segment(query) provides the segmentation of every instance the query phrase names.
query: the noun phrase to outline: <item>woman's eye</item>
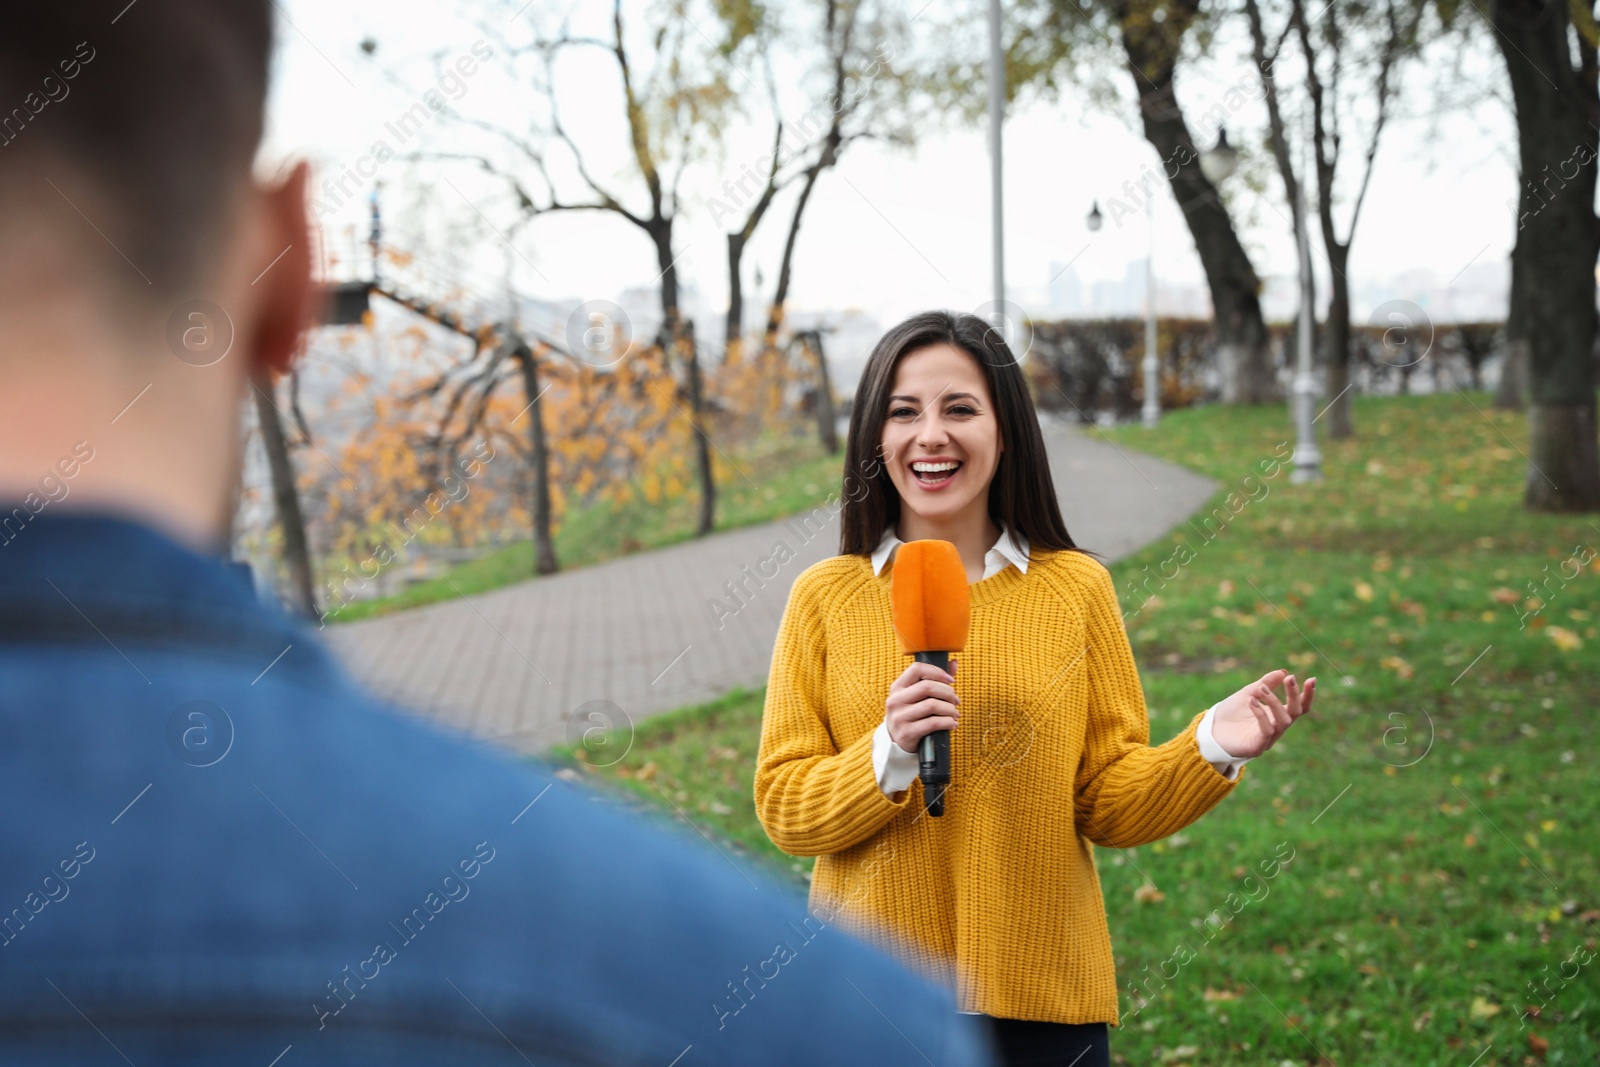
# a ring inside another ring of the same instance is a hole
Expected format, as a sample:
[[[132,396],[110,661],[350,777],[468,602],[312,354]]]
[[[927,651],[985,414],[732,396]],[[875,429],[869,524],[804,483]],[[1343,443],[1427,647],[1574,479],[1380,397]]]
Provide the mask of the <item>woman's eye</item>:
[[[950,414],[978,414],[978,411],[974,410],[963,403],[959,403],[950,409]],[[890,419],[897,418],[903,414],[914,414],[910,408],[906,408],[902,407],[890,411]]]

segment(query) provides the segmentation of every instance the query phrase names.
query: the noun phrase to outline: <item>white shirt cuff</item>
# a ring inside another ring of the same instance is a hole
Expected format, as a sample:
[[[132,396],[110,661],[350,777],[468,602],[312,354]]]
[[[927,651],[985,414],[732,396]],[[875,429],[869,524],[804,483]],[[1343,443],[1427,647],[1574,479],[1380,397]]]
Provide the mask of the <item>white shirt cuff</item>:
[[[889,733],[887,723],[883,722],[878,727],[873,736],[873,759],[876,777],[880,790],[887,796],[906,790],[920,775],[920,757],[915,753],[908,753],[895,743]]]
[[[1213,737],[1213,722],[1216,705],[1213,705],[1206,713],[1197,727],[1196,736],[1198,747],[1202,757],[1212,764],[1214,768],[1226,778],[1232,780],[1237,779],[1239,770],[1249,759],[1231,756]]]

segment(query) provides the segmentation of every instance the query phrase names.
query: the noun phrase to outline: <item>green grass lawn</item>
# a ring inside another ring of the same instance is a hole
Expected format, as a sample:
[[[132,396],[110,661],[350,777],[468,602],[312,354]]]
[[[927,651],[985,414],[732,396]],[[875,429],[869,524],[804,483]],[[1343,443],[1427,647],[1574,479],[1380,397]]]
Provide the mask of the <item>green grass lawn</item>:
[[[724,530],[782,518],[816,507],[841,477],[843,454],[827,455],[814,437],[765,439],[732,454],[731,460],[713,451],[713,472],[717,486],[716,529]],[[607,503],[572,509],[554,529],[556,557],[565,571],[648,549],[659,548],[694,537],[700,498],[694,482],[684,493],[656,505],[640,497],[620,506]],[[354,602],[328,617],[330,622],[349,622],[494,589],[534,578],[534,549],[531,539],[513,543],[473,561],[452,567],[446,574],[412,585],[394,596]]]
[[[1593,714],[1600,688],[1600,517],[1530,515],[1521,510],[1525,416],[1491,411],[1487,395],[1354,399],[1355,441],[1323,442],[1326,482],[1292,487],[1287,466],[1266,479],[1256,464],[1287,455],[1294,441],[1284,409],[1201,408],[1165,414],[1161,428],[1118,427],[1105,437],[1216,477],[1219,518],[1203,531],[1198,517],[1112,568],[1150,708],[1154,741],[1170,738],[1198,711],[1276,666],[1319,678],[1315,713],[1247,771],[1248,781],[1220,807],[1181,834],[1138,850],[1096,850],[1114,938],[1125,1026],[1112,1037],[1116,1061],[1134,1064],[1593,1064],[1600,1060],[1600,959],[1590,963],[1600,931],[1600,793]],[[763,696],[758,690],[642,722],[625,759],[586,776],[696,825],[740,864],[762,864],[803,886],[811,864],[776,851],[753,816],[752,783]],[[1271,880],[1249,875],[1292,854]],[[585,761],[566,749],[553,757],[576,767]]]

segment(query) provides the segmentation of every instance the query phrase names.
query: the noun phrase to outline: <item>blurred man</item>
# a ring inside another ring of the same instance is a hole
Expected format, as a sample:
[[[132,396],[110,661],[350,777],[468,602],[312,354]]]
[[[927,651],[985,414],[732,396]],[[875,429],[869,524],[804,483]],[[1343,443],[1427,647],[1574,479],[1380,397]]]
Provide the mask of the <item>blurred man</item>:
[[[988,1064],[982,1039],[944,993],[806,912],[803,898],[550,777],[547,767],[515,761],[387,709],[355,688],[307,626],[256,600],[246,575],[223,559],[241,453],[240,407],[253,370],[288,367],[313,299],[304,165],[268,182],[253,178],[272,36],[270,0],[10,4],[0,16],[0,565],[0,1057],[5,1064],[651,1064]]]

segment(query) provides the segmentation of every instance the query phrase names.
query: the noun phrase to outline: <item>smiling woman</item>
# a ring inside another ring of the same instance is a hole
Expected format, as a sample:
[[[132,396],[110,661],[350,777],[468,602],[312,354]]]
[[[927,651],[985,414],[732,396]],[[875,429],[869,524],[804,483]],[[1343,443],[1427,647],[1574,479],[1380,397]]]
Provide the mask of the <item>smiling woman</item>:
[[[867,363],[851,418],[847,471],[882,457],[883,468],[843,508],[840,555],[808,567],[794,582],[774,649],[753,789],[757,815],[774,845],[794,855],[816,855],[810,903],[954,989],[961,1010],[984,1017],[1007,1064],[1055,1062],[1110,1067],[1108,1027],[1119,1023],[1114,956],[1092,847],[1129,848],[1173,835],[1219,804],[1242,781],[1242,760],[1261,754],[1309,705],[1289,679],[1287,706],[1270,693],[1283,676],[1276,671],[1202,712],[1168,743],[1151,747],[1148,711],[1110,573],[1067,535],[1038,422],[1021,370],[1000,335],[977,317],[940,311],[915,316],[885,334]],[[892,622],[893,559],[904,540],[952,542],[966,571],[971,623],[959,670],[906,660]],[[949,812],[927,821],[917,748],[933,731],[949,731]]]

